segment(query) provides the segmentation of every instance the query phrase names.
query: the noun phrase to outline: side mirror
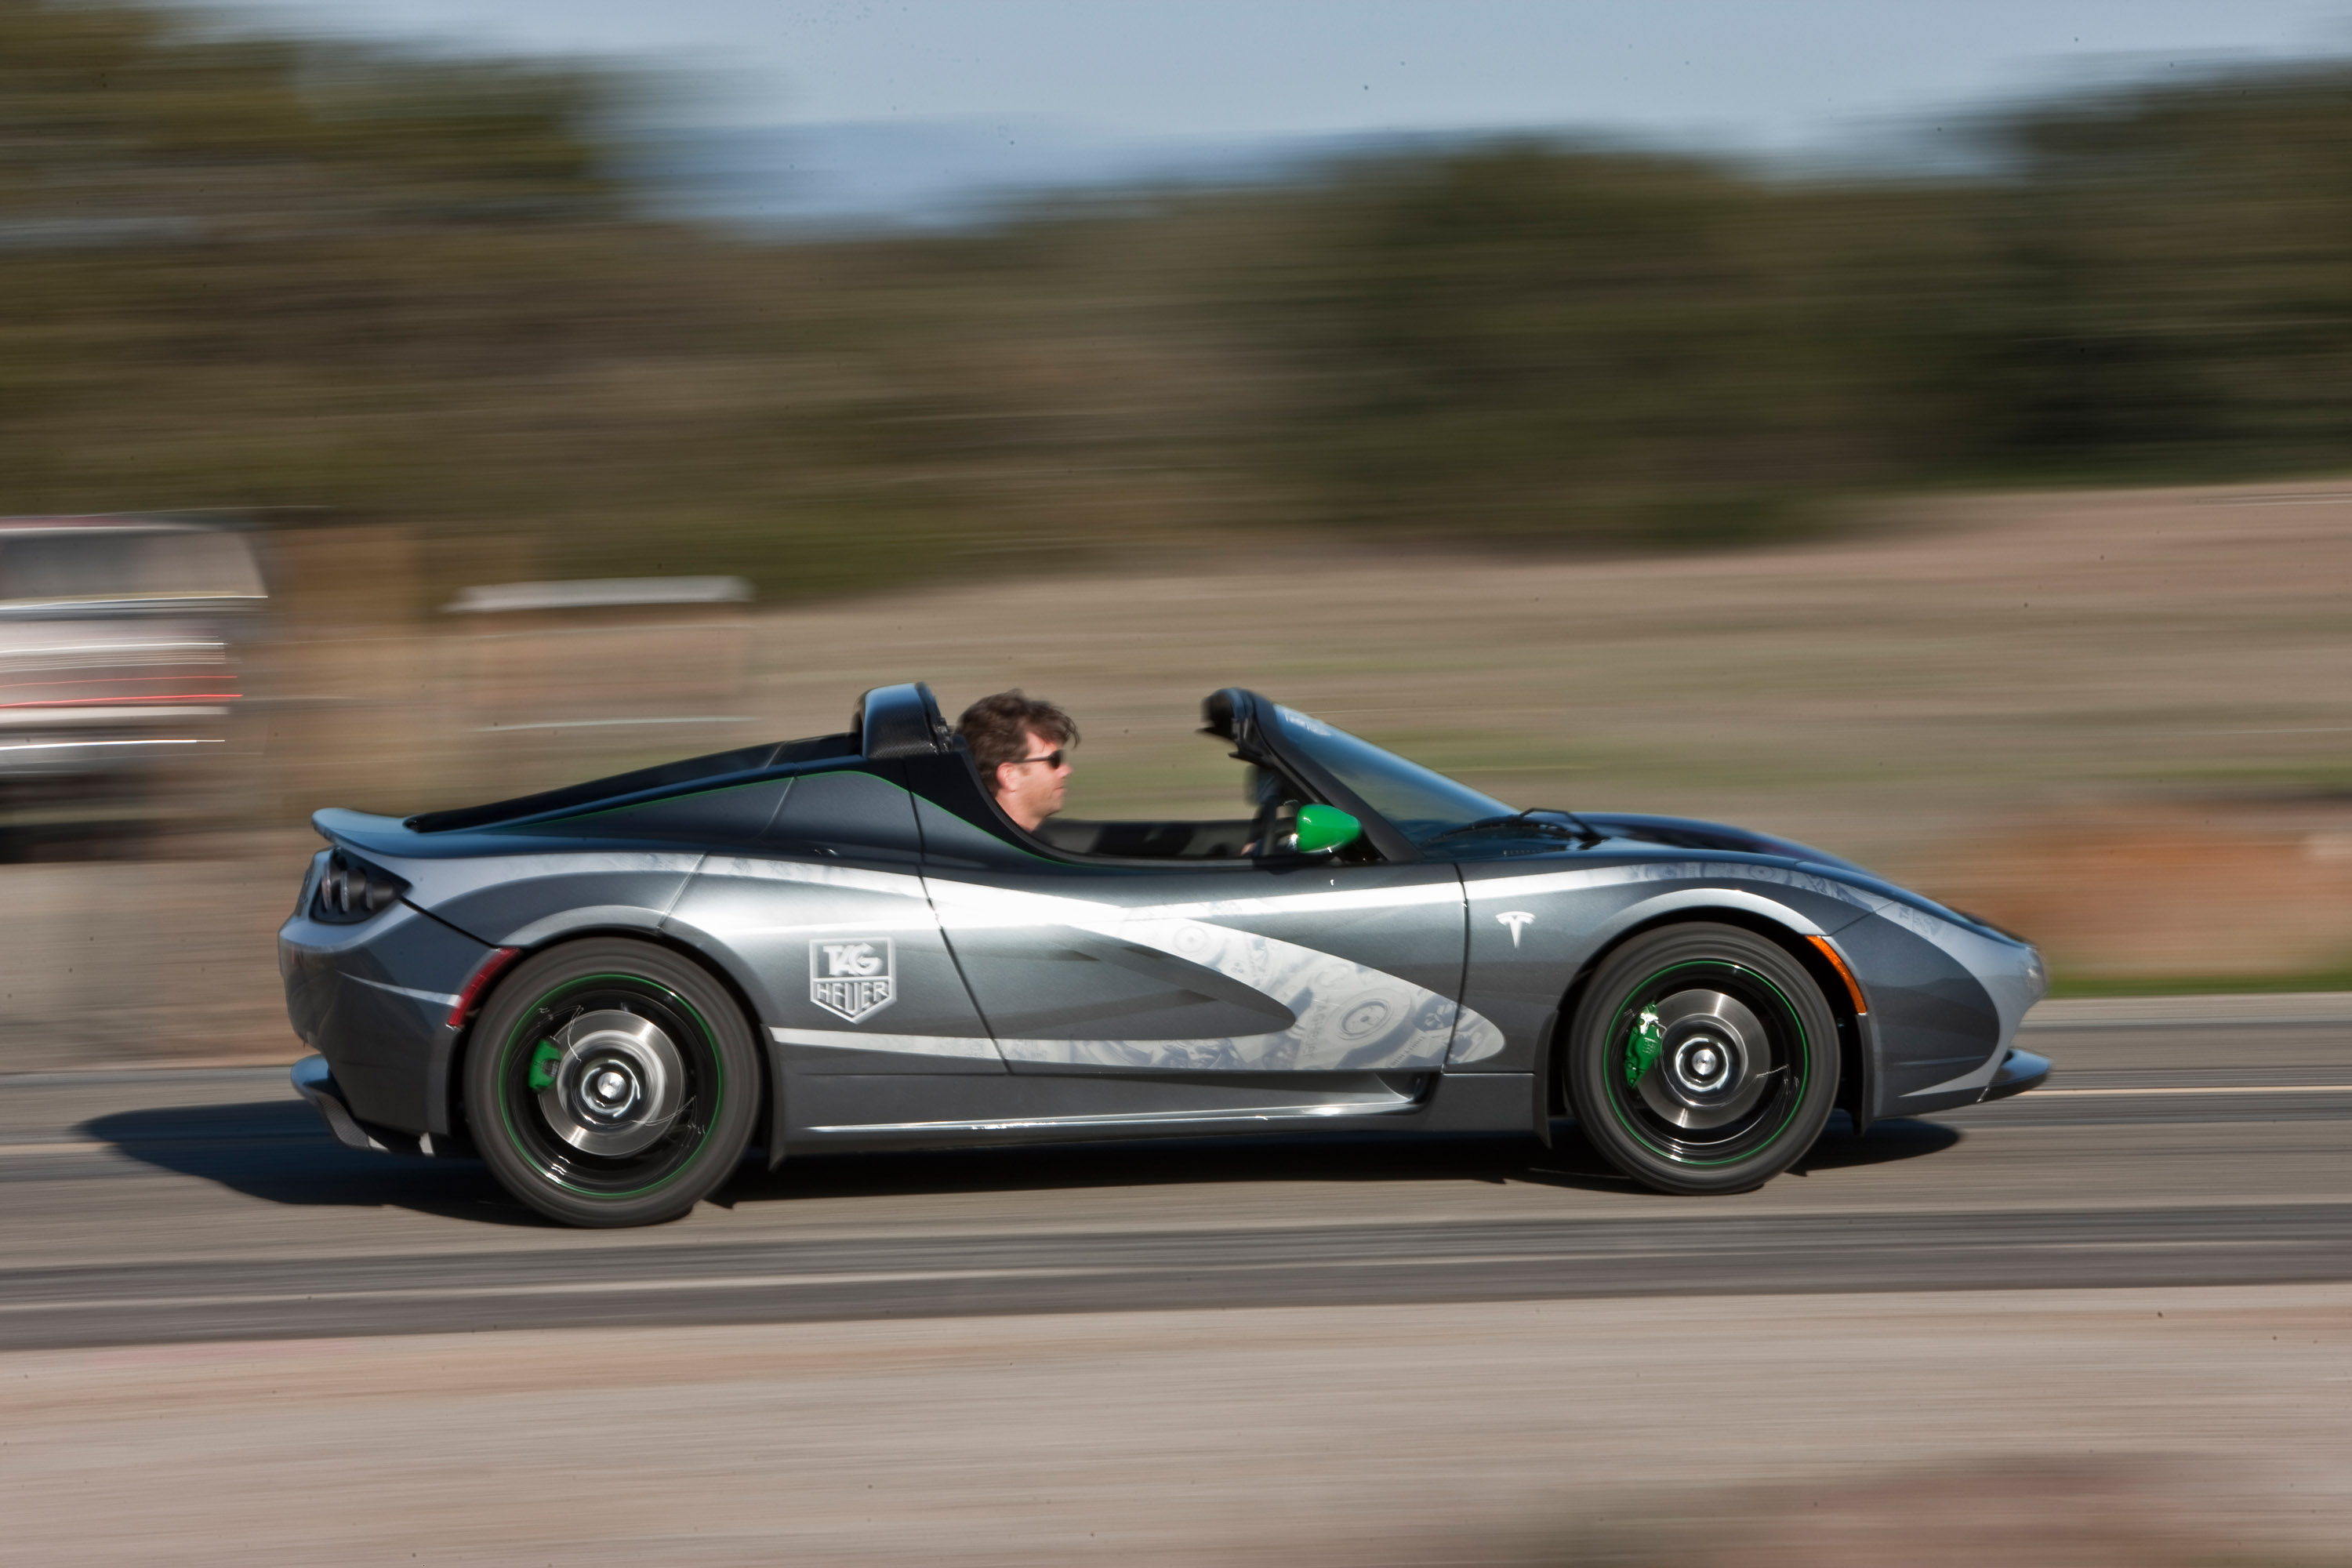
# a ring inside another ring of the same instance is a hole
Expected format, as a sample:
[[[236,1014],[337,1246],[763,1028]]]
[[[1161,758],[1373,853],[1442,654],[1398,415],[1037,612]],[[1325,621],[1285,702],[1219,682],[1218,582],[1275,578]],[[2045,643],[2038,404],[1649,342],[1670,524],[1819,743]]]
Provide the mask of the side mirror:
[[[1293,847],[1300,854],[1316,854],[1334,851],[1357,840],[1362,834],[1362,825],[1352,815],[1332,806],[1304,803],[1298,807]]]

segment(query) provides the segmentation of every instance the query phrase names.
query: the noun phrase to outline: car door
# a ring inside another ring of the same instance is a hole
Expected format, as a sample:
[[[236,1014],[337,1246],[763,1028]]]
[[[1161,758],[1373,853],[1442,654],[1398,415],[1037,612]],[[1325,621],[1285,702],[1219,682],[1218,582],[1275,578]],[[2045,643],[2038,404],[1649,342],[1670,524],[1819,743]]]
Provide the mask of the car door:
[[[867,771],[845,770],[795,777],[750,852],[709,855],[698,868],[670,918],[745,966],[795,1122],[812,1124],[932,1112],[941,1095],[910,1080],[1003,1075],[1005,1069],[948,950],[922,883],[911,798],[903,788]]]
[[[1442,1067],[1455,1025],[1465,940],[1462,884],[1451,865],[1339,864],[1307,858],[1188,865],[1092,864],[1026,854],[919,797],[925,840],[924,879],[944,934],[998,1050],[1013,1073],[1107,1073],[1147,1076],[1412,1073]]]

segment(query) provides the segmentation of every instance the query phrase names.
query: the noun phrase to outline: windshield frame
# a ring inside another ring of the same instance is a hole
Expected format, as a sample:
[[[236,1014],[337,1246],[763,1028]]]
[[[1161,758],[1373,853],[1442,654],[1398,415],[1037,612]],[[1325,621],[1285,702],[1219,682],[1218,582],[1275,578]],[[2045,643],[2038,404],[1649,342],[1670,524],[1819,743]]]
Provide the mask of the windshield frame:
[[[1382,835],[1368,830],[1387,859],[1422,859],[1425,846],[1443,834],[1481,820],[1515,815],[1516,808],[1443,773],[1300,710],[1262,698],[1260,731],[1273,747],[1310,766],[1316,783],[1341,797],[1332,803],[1353,808],[1388,830]],[[1423,803],[1444,802],[1438,816],[1395,813],[1417,793]]]

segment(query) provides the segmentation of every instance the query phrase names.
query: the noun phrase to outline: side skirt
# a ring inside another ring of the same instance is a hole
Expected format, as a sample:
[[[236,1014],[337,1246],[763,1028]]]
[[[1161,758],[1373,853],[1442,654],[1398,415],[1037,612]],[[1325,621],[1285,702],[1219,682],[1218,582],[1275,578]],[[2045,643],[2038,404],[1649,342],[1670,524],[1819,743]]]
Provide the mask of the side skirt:
[[[1352,1075],[1318,1084],[1271,1074],[1252,1084],[1244,1074],[1213,1081],[1115,1077],[921,1079],[895,1074],[889,1079],[804,1079],[786,1086],[786,1100],[796,1102],[777,1146],[788,1152],[1203,1136],[1262,1133],[1294,1136],[1326,1131],[1460,1133],[1527,1131],[1534,1116],[1533,1074]]]

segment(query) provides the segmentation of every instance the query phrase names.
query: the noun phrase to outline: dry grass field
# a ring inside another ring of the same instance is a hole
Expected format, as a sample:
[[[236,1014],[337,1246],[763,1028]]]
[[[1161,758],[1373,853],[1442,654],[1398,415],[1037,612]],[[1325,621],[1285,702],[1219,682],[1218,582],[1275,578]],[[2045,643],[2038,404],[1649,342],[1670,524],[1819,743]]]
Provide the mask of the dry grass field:
[[[153,858],[0,866],[11,965],[0,1060],[45,1067],[96,1058],[290,1055],[268,942],[314,841],[299,826],[309,806],[335,803],[399,812],[495,796],[761,738],[838,729],[866,686],[924,678],[950,707],[1011,684],[1069,706],[1085,727],[1071,807],[1076,815],[1233,810],[1238,781],[1215,743],[1193,734],[1200,698],[1223,684],[1250,685],[1465,778],[1516,805],[1646,810],[1725,818],[1816,842],[2034,937],[2078,988],[2352,984],[2352,481],[2221,489],[1978,497],[1909,503],[1838,540],[1751,552],[1632,558],[1312,551],[1294,542],[1131,560],[1118,571],[1008,578],[755,611],[747,617],[536,625],[387,610],[414,601],[416,546],[392,535],[314,536],[288,542],[281,635],[249,672],[268,720],[233,824],[138,850]]]

